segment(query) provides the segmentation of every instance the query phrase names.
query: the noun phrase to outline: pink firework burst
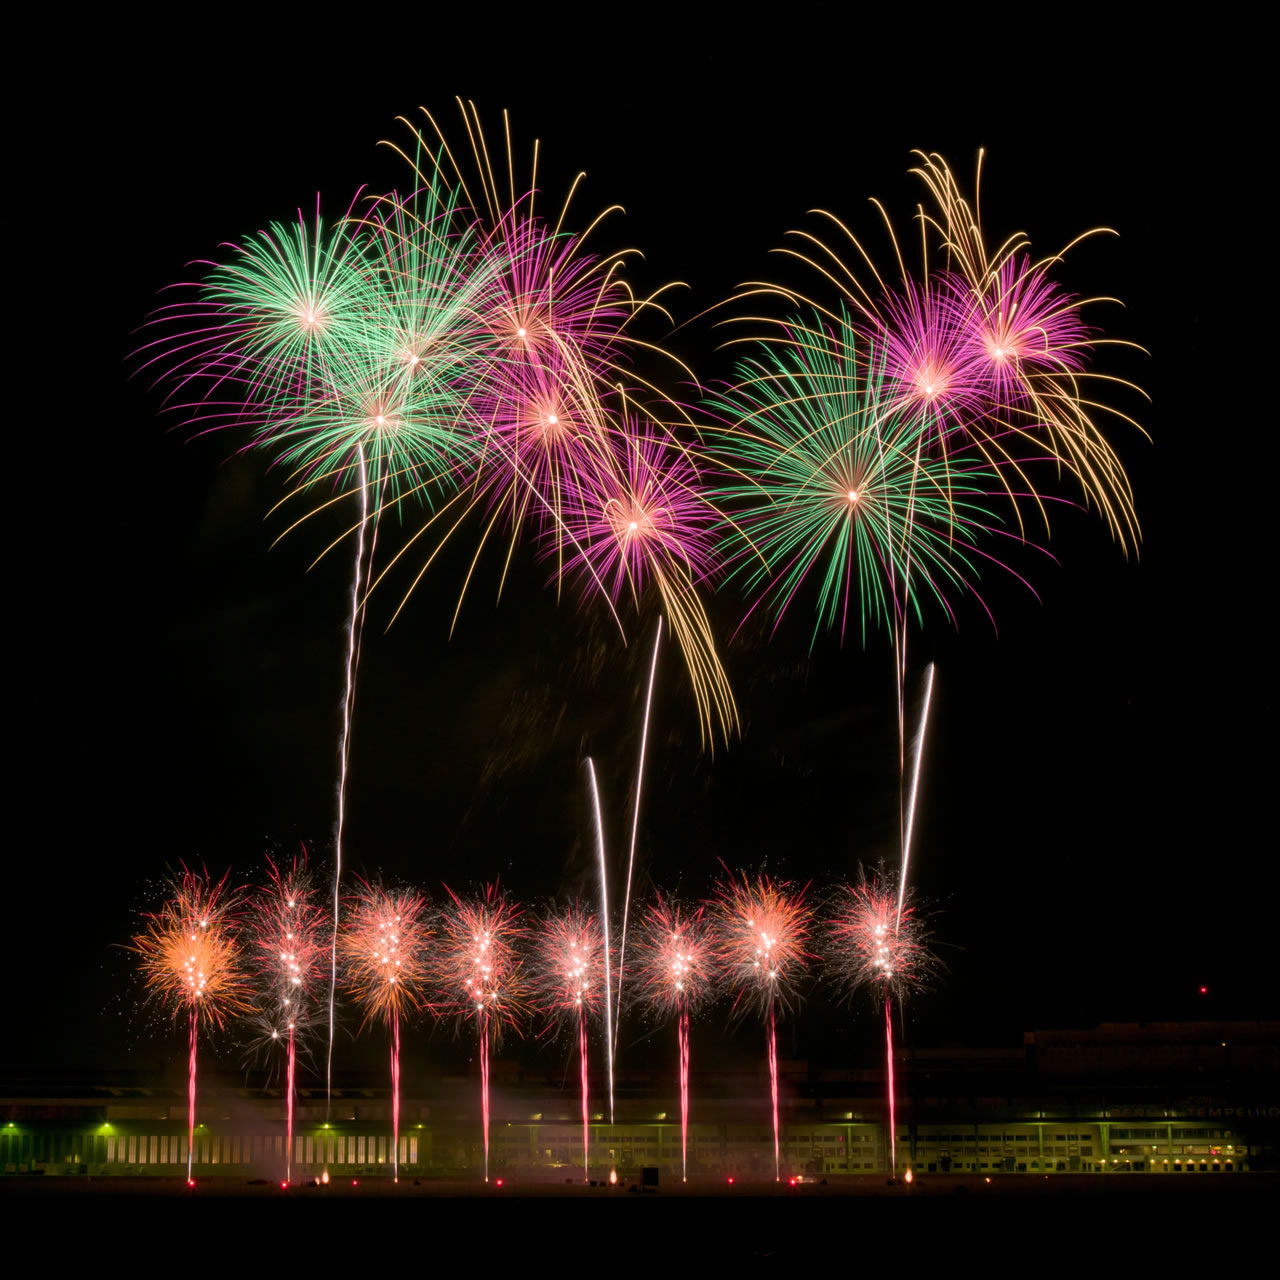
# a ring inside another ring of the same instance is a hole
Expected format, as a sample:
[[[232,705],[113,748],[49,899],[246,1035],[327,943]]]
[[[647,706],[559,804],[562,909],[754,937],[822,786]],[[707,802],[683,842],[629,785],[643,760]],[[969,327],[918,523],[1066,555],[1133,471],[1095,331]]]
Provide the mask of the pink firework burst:
[[[687,1180],[689,1111],[690,1013],[714,995],[716,983],[716,961],[714,939],[702,906],[690,911],[676,902],[659,895],[645,913],[636,946],[641,997],[655,1013],[677,1017],[682,1149],[682,1180]]]
[[[624,411],[622,424],[611,435],[613,464],[606,472],[579,472],[568,524],[576,552],[567,567],[589,568],[593,581],[602,584],[616,603],[628,588],[638,598],[649,579],[699,582],[712,574],[719,565],[718,545],[723,532],[723,518],[704,493],[701,475],[688,453],[667,436]]]
[[[888,997],[901,1005],[911,993],[924,987],[936,972],[938,963],[928,947],[930,935],[908,889],[899,919],[897,886],[891,877],[862,875],[856,883],[842,887],[829,924],[827,965],[838,987],[848,996],[867,990],[877,1002]]]
[[[754,1006],[765,1020],[770,1078],[776,1180],[781,1178],[778,1065],[776,1039],[776,1019],[778,1008],[787,1009],[795,1002],[811,957],[806,949],[811,915],[804,903],[805,889],[796,890],[787,882],[775,883],[763,874],[753,881],[744,876],[730,878],[718,884],[715,911],[720,947],[720,965],[727,985],[735,991],[734,1011]]]
[[[635,943],[639,998],[654,1014],[665,1017],[695,1012],[716,995],[718,968],[715,934],[703,906],[691,909],[672,899],[659,895],[648,906],[639,928]]]
[[[260,1018],[262,1037],[270,1046],[283,1045],[285,1052],[286,1116],[285,1182],[291,1181],[298,1044],[317,1025],[315,1000],[325,987],[331,943],[331,920],[327,907],[319,902],[307,868],[305,850],[289,869],[282,870],[268,857],[267,861],[269,881],[251,902],[248,926],[263,1008]]]
[[[1079,300],[1048,279],[1046,264],[1032,265],[1027,255],[1005,257],[985,294],[978,296],[964,281],[958,279],[951,294],[967,357],[982,374],[990,389],[989,394],[998,406],[1021,406],[1028,400],[1027,378],[1039,373],[1074,374],[1084,370],[1089,348],[1089,330],[1081,318]]]
[[[588,1019],[600,1015],[604,1007],[606,984],[604,937],[598,918],[575,903],[560,913],[550,916],[541,923],[537,955],[536,987],[542,1009],[551,1019],[550,1026],[569,1024],[576,1026],[579,1051],[584,1174],[584,1182],[589,1172],[589,1086]]]
[[[432,931],[427,916],[427,902],[421,894],[410,891],[394,892],[363,882],[339,934],[339,946],[350,991],[365,1012],[364,1023],[377,1017],[386,1022],[391,1032],[392,1134],[393,1177],[399,1178],[400,1029],[403,1018],[426,1007],[425,990],[429,979],[428,946]]]
[[[433,973],[447,1010],[455,1010],[460,1021],[473,1021],[477,1030],[480,1064],[485,1181],[489,1178],[490,1148],[489,1066],[491,1046],[500,1042],[504,1028],[519,1032],[528,1011],[522,958],[518,948],[526,933],[520,908],[504,896],[496,885],[487,885],[480,896],[465,901],[448,889],[452,903],[443,909],[440,919],[440,945]]]
[[[528,984],[520,948],[529,932],[523,921],[523,911],[495,885],[487,885],[481,894],[465,900],[448,890],[451,901],[440,911],[438,944],[432,970],[434,987],[439,991],[443,1011],[455,1013],[460,1020],[477,1022],[482,1035],[499,1042],[505,1028],[519,1033],[528,1014]]]
[[[734,992],[734,1012],[754,1007],[761,1016],[768,1017],[774,1009],[790,1009],[795,1003],[814,956],[807,950],[812,916],[804,900],[806,890],[762,875],[751,881],[745,875],[724,880],[717,886],[714,910],[720,972],[727,987]]]
[[[971,334],[962,312],[956,306],[956,283],[947,275],[931,275],[925,287],[905,278],[899,291],[885,296],[871,334],[883,361],[883,372],[894,406],[922,415],[935,433],[944,435],[962,426],[982,406],[984,364],[970,342]]]

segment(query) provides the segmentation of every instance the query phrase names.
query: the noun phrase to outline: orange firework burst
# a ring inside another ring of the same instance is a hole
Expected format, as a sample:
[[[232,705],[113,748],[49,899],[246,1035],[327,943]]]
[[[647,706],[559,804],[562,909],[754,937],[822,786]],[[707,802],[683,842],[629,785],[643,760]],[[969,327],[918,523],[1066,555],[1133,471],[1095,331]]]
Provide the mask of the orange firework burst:
[[[788,882],[775,882],[763,874],[754,880],[731,878],[718,884],[715,904],[720,963],[726,984],[735,992],[735,1014],[753,1006],[763,1015],[793,1007],[812,956],[807,950],[811,913],[804,903],[805,888],[797,890]]]
[[[424,896],[409,891],[393,892],[363,883],[339,935],[339,946],[348,989],[365,1011],[364,1022],[377,1018],[394,1027],[404,1016],[425,1008],[424,992],[428,981],[427,944],[432,932],[426,918],[427,906]]]
[[[214,883],[206,873],[183,869],[179,878],[172,883],[172,895],[150,919],[145,931],[133,938],[130,948],[141,957],[141,971],[149,994],[175,1015],[188,1010],[195,1021],[221,1029],[228,1017],[252,1011],[251,993],[234,932],[240,897],[226,889],[227,875]]]

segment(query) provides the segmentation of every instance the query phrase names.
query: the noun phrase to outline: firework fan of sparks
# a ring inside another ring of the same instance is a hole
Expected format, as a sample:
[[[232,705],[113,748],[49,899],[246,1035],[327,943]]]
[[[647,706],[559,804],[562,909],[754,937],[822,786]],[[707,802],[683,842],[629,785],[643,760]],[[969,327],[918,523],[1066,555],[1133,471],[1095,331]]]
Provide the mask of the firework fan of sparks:
[[[549,1018],[550,1025],[603,1015],[605,982],[603,935],[597,915],[576,903],[544,918],[537,926],[535,988],[539,1008]]]
[[[766,602],[780,621],[806,585],[818,598],[811,645],[824,625],[844,635],[851,622],[858,624],[864,644],[869,626],[884,621],[897,628],[908,611],[922,621],[924,602],[932,600],[954,619],[952,595],[973,592],[981,564],[1001,565],[978,542],[1003,534],[991,505],[1007,486],[981,452],[960,442],[946,455],[931,449],[924,417],[896,405],[887,381],[884,358],[858,336],[847,315],[832,325],[817,313],[809,322],[793,322],[755,357],[737,365],[739,384],[712,401],[728,425],[711,433],[711,448],[728,477],[718,491],[735,515],[742,536],[730,559],[756,601],[747,614]]]
[[[283,869],[267,858],[268,881],[251,900],[245,921],[262,1012],[258,1017],[262,1039],[272,1045],[293,1034],[296,1041],[305,1046],[307,1036],[323,1022],[316,1004],[329,976],[331,916],[313,882],[304,857]]]
[[[850,227],[834,214],[816,209],[834,243],[811,231],[792,231],[794,247],[781,251],[816,270],[847,307],[859,315],[858,329],[883,351],[895,404],[917,416],[941,459],[959,442],[968,442],[998,471],[1021,530],[1023,500],[1031,501],[1048,527],[1046,501],[1026,480],[1021,468],[1026,454],[1046,458],[1075,478],[1086,503],[1096,506],[1122,549],[1137,545],[1140,536],[1130,484],[1121,461],[1097,422],[1105,415],[1142,430],[1131,417],[1097,399],[1106,389],[1121,386],[1144,396],[1132,382],[1090,369],[1091,357],[1099,347],[1135,345],[1099,336],[1081,319],[1081,307],[1110,298],[1077,299],[1050,279],[1063,254],[1032,261],[1027,236],[1016,232],[991,253],[986,246],[979,215],[980,153],[974,202],[969,203],[943,157],[916,152],[921,164],[912,171],[927,187],[933,211],[921,207],[917,214],[923,257],[919,281],[909,276],[899,239],[883,206],[873,200],[888,233],[901,280],[888,284]],[[808,301],[835,322],[836,313],[790,289],[754,281],[746,292]],[[928,262],[931,239],[947,266],[939,271]],[[1108,229],[1102,227],[1078,237],[1074,243]]]
[[[765,1018],[772,1012],[794,1009],[814,956],[808,951],[812,915],[804,900],[806,891],[787,882],[776,882],[763,875],[751,880],[744,874],[739,877],[730,876],[718,883],[713,910],[718,950],[718,964],[725,986],[734,993],[733,1012],[737,1017],[752,1009]]]
[[[227,889],[227,875],[215,882],[206,873],[185,869],[169,884],[170,896],[158,912],[151,916],[144,931],[132,938],[131,949],[139,955],[142,976],[150,997],[156,1000],[175,1017],[185,1011],[206,1027],[222,1029],[228,1018],[253,1012],[252,992],[236,935],[242,903],[239,895]]]
[[[929,947],[931,935],[909,888],[904,896],[900,919],[898,886],[893,878],[880,874],[867,878],[863,872],[856,883],[840,888],[827,927],[826,970],[842,995],[848,998],[865,990],[878,1002],[888,997],[901,1007],[911,994],[927,987],[939,966]]]
[[[718,956],[712,924],[702,905],[691,908],[659,893],[647,906],[635,937],[635,999],[642,1002],[657,1017],[668,1017],[687,1011],[693,1014],[715,997],[718,985]]]
[[[432,931],[427,916],[427,904],[423,895],[410,891],[390,891],[380,887],[363,883],[351,902],[339,934],[339,951],[347,988],[364,1011],[364,1021],[380,1020],[393,1026],[427,1006],[426,994],[430,978],[428,948]]]
[[[528,934],[521,909],[495,886],[489,885],[477,896],[466,900],[448,890],[451,901],[441,909],[438,923],[439,933],[432,970],[432,985],[439,994],[442,1012],[456,1014],[459,1022],[474,1021],[498,1043],[505,1029],[520,1033],[529,1013],[529,989],[520,948]]]

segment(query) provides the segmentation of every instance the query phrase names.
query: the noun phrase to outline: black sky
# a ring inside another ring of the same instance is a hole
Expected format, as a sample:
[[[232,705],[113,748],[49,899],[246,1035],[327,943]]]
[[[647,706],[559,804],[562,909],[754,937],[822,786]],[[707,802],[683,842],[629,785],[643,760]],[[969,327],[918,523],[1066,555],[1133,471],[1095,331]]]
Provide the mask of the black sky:
[[[1224,234],[1222,129],[1230,104],[1172,63],[1116,46],[1062,50],[1063,68],[1010,85],[961,66],[920,79],[895,64],[674,36],[553,69],[514,45],[499,54],[293,62],[280,47],[113,28],[28,98],[25,131],[57,138],[22,244],[35,262],[33,322],[16,346],[60,428],[15,456],[37,463],[12,553],[29,588],[11,603],[20,727],[10,858],[9,1064],[35,1067],[148,1064],[159,1052],[121,1017],[128,967],[119,951],[153,876],[183,858],[250,875],[265,849],[330,843],[347,557],[304,571],[334,525],[269,545],[285,524],[263,516],[283,491],[260,457],[232,457],[233,440],[169,433],[158,396],[130,374],[131,333],[189,260],[322,198],[336,212],[359,185],[404,182],[399,161],[376,144],[422,103],[455,126],[454,92],[475,98],[496,133],[509,106],[518,144],[543,139],[542,189],[553,195],[585,168],[580,211],[624,205],[600,242],[642,247],[635,287],[687,280],[673,307],[684,320],[779,266],[768,254],[813,206],[838,210],[877,244],[873,194],[905,225],[917,192],[906,172],[912,147],[943,151],[964,177],[985,145],[984,213],[992,239],[1023,227],[1042,253],[1101,223],[1122,233],[1074,250],[1060,276],[1073,291],[1124,298],[1093,319],[1153,354],[1109,358],[1153,395],[1150,407],[1127,399],[1155,442],[1117,425],[1113,437],[1133,477],[1145,537],[1140,559],[1124,559],[1097,519],[1069,511],[1056,518],[1051,560],[1023,556],[1041,598],[990,575],[999,635],[971,602],[953,632],[936,613],[912,642],[912,675],[939,664],[913,875],[935,907],[949,976],[913,1013],[913,1038],[985,1041],[1041,1026],[1136,1018],[1277,1013],[1268,957],[1273,877],[1258,840],[1259,738],[1249,727],[1267,688],[1231,503],[1254,503],[1220,472],[1236,469],[1212,358],[1223,299],[1216,246]],[[624,833],[650,613],[625,651],[605,623],[544,586],[545,570],[523,554],[496,609],[497,561],[486,561],[451,640],[447,632],[466,557],[445,556],[388,635],[391,600],[374,601],[361,671],[350,800],[349,865],[431,885],[501,877],[523,896],[591,891],[577,763],[585,751],[599,760],[615,846]],[[891,851],[896,817],[892,677],[885,638],[810,641],[803,612],[773,638],[750,630],[724,652],[745,719],[743,740],[706,759],[675,651],[665,650],[640,843],[644,881],[704,891],[720,859],[826,885]],[[669,342],[707,380],[730,374],[716,330],[697,322]],[[822,1054],[837,1018],[817,996],[802,1022],[797,1048]],[[742,613],[731,590],[712,606],[724,637]],[[31,438],[17,404],[14,439]]]

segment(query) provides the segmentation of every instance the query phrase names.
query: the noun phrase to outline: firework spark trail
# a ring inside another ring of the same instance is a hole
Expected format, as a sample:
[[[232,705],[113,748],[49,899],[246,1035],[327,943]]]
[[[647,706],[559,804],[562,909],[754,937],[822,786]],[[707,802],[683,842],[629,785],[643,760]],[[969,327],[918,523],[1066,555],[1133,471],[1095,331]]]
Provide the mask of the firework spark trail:
[[[333,933],[329,1003],[328,1049],[326,1071],[326,1120],[330,1118],[332,1090],[332,1059],[335,1031],[335,1008],[337,977],[338,936],[340,921],[340,895],[342,864],[342,839],[345,817],[345,801],[353,704],[361,577],[364,554],[364,533],[368,515],[368,494],[365,458],[362,444],[357,444],[358,472],[361,501],[361,519],[358,535],[351,595],[343,713],[343,728],[340,752],[340,769],[333,897]]]
[[[896,1107],[891,1005],[890,997],[886,994],[885,1003],[888,1104],[889,1118],[889,1130],[888,1137],[891,1168],[891,1176],[896,1177]]]
[[[720,881],[715,902],[721,969],[730,988],[735,991],[734,1011],[757,1008],[767,1025],[775,1154],[775,1177],[780,1179],[780,1146],[776,1036],[776,1016],[779,1005],[784,1011],[795,1001],[811,955],[806,949],[811,911],[804,904],[805,889],[797,891],[788,883],[776,883],[763,875],[752,881],[743,876]]]
[[[775,1167],[775,1181],[780,1181],[780,1140],[778,1082],[778,1070],[775,1016],[772,1001],[770,1001],[768,1020],[768,1060],[770,1073]]]
[[[391,1078],[392,1084],[393,1138],[392,1150],[393,1180],[398,1181],[399,1132],[400,1122],[400,1026],[398,1014],[392,1020]]]
[[[140,967],[149,997],[171,1008],[175,1018],[185,1010],[189,1015],[188,1144],[188,1181],[193,1176],[198,1032],[200,1022],[222,1029],[228,1016],[254,1012],[235,936],[240,897],[226,891],[226,874],[215,884],[206,873],[195,873],[184,868],[159,912],[151,916],[145,931],[133,937],[129,948],[141,957]]]
[[[589,1084],[588,1061],[588,1042],[585,1006],[579,1010],[579,1037],[581,1100],[583,1132],[584,1182],[589,1181],[589,1111],[588,1096]]]
[[[689,1070],[690,1064],[689,1029],[689,1015],[687,1007],[681,1010],[678,1022],[678,1038],[680,1081],[682,1151],[682,1182],[687,1182],[687,1163],[689,1100]]]
[[[357,1002],[365,1007],[365,1022],[381,1017],[391,1032],[391,1063],[394,1175],[398,1181],[400,1087],[400,1031],[402,1016],[427,1007],[421,990],[430,980],[426,952],[431,930],[426,918],[427,904],[421,895],[411,892],[391,893],[377,886],[364,885],[348,916],[340,941],[349,986]]]
[[[588,1176],[589,1140],[589,1113],[588,1106],[589,1072],[587,1024],[589,1017],[601,1014],[601,994],[608,992],[608,983],[601,980],[599,959],[602,943],[600,924],[595,916],[575,904],[566,910],[550,916],[543,921],[540,931],[536,975],[541,1009],[549,1016],[548,1031],[557,1026],[567,1028],[572,1018],[578,1037],[583,1126],[584,1182]]]
[[[293,1156],[296,1066],[296,1050],[295,1027],[291,1024],[289,1030],[286,1077],[287,1091],[286,1179],[287,1182],[292,1182],[291,1169]]]
[[[445,907],[440,918],[442,942],[437,954],[434,978],[444,1008],[454,1013],[460,1033],[464,1022],[475,1021],[481,1072],[481,1103],[486,1182],[489,1178],[490,1126],[490,1052],[499,1045],[505,1028],[519,1032],[527,1013],[524,964],[517,947],[527,932],[521,921],[522,910],[505,896],[496,884],[489,884],[481,896],[465,900],[447,888],[452,904]]]
[[[193,1182],[194,1136],[197,1088],[197,1008],[192,1004],[190,1016],[188,1101],[188,1184]]]
[[[715,995],[716,976],[712,934],[703,906],[690,911],[677,902],[659,893],[640,920],[636,945],[637,998],[645,1000],[654,1016],[676,1015],[681,1103],[682,1176],[687,1178],[687,1150],[689,1103],[690,1014]]]
[[[614,1053],[616,1057],[622,1005],[623,976],[633,869],[641,801],[641,796],[651,704],[663,623],[663,618],[659,614],[647,691],[637,774],[636,792],[629,854],[622,927],[620,936],[616,1012],[613,1031]]]
[[[482,1028],[479,1038],[479,1049],[482,1085],[482,1113],[484,1164],[484,1178],[487,1183],[489,1179],[490,1157],[490,1122],[488,1029]]]
[[[924,743],[930,707],[934,675],[934,663],[927,667],[925,697],[917,740],[903,846],[895,930],[900,930],[903,906],[907,885],[908,870],[917,794],[921,768]]]
[[[614,1095],[613,1040],[608,1031],[613,1026],[610,961],[609,919],[607,887],[607,872],[602,817],[596,776],[592,760],[588,757],[585,762],[590,782],[600,869],[601,918],[604,942],[604,964],[605,1026],[610,1124],[614,1122]],[[585,1023],[583,1034],[585,1039]]]

